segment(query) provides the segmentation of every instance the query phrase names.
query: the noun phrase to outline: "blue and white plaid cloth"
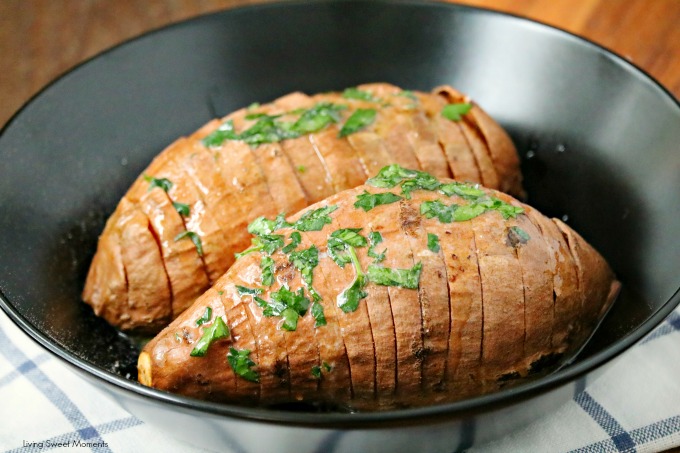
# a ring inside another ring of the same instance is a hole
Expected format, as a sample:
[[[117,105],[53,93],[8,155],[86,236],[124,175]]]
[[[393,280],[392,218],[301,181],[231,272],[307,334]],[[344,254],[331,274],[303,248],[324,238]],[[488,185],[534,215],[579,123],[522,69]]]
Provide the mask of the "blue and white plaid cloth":
[[[637,346],[626,352],[617,363],[584,391],[551,415],[507,437],[486,445],[474,448],[472,452],[513,452],[518,451],[563,452],[658,452],[680,445],[680,310],[678,310]],[[39,347],[0,312],[0,451],[23,452],[58,450],[66,451],[191,453],[205,451],[169,437],[166,433],[145,424],[127,412],[93,386],[75,374],[53,356]]]

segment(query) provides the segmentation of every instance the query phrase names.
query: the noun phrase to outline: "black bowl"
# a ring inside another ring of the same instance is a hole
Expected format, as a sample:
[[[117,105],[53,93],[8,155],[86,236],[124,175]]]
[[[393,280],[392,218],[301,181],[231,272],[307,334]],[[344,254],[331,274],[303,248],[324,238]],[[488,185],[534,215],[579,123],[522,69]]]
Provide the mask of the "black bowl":
[[[0,136],[0,305],[27,334],[119,400],[123,406],[144,420],[172,430],[172,434],[202,445],[280,451],[381,449],[395,451],[417,444],[421,450],[447,451],[492,438],[535,419],[565,402],[660,322],[678,305],[680,281],[680,216],[677,206],[680,195],[680,107],[671,95],[638,68],[594,44],[554,28],[512,16],[460,6],[414,2],[321,2],[266,5],[232,10],[203,17],[149,33],[97,56],[52,83],[15,115]],[[248,408],[197,401],[146,388],[135,382],[136,345],[99,319],[79,298],[99,232],[121,196],[151,158],[178,136],[187,134],[210,119],[255,101],[266,101],[296,89],[311,92],[339,89],[368,81],[386,81],[408,88],[426,90],[446,82],[471,95],[509,130],[521,154],[529,202],[547,214],[564,218],[606,257],[624,284],[621,296],[590,343],[573,364],[549,376],[499,393],[435,407],[370,414],[310,413]]]

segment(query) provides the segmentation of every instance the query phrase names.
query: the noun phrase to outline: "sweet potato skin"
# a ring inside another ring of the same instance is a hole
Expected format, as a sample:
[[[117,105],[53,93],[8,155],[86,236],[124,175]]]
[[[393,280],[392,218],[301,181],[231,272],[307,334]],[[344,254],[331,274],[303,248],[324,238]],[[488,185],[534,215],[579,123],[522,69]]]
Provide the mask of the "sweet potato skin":
[[[114,326],[140,334],[154,334],[183,311],[233,264],[235,253],[247,247],[250,239],[244,227],[256,217],[295,212],[334,193],[358,186],[384,166],[394,163],[429,172],[436,176],[483,183],[492,188],[501,188],[516,196],[522,192],[517,153],[506,133],[476,105],[460,122],[443,118],[441,111],[449,102],[469,102],[468,98],[449,87],[440,87],[430,93],[405,91],[388,83],[369,83],[358,87],[365,98],[334,93],[326,93],[310,96],[296,92],[255,108],[241,109],[220,120],[212,120],[188,137],[178,139],[155,158],[120,202],[149,220],[149,233],[130,238],[120,215],[113,216],[102,234],[82,296],[84,301]],[[339,121],[317,131],[294,138],[251,146],[240,140],[228,140],[218,145],[207,145],[202,141],[229,121],[242,132],[259,120],[251,115],[280,115],[283,121],[297,121],[296,110],[307,109],[325,101],[341,106]],[[158,292],[145,302],[156,313],[169,310],[170,314],[144,316],[136,311],[134,286],[120,284],[138,279],[131,267],[121,267],[118,257],[144,254],[157,247],[161,258],[150,272],[167,275],[168,290]],[[346,136],[338,136],[344,123],[359,109],[376,110],[375,121]],[[173,245],[169,231],[190,231],[201,244],[201,250],[191,251],[191,241]],[[149,177],[168,181],[166,200],[150,182]],[[185,214],[168,212],[176,206],[186,205]],[[122,248],[122,239],[127,234],[129,246]]]
[[[265,252],[255,252],[241,257],[215,285],[146,346],[139,359],[140,383],[198,398],[239,403],[245,401],[265,406],[286,401],[286,392],[272,391],[272,387],[282,384],[272,377],[290,375],[290,401],[313,403],[323,402],[369,411],[437,404],[491,392],[538,375],[538,369],[547,358],[558,356],[565,359],[578,350],[615,297],[619,284],[603,258],[582,238],[565,225],[549,219],[511,197],[486,188],[484,199],[497,199],[517,209],[513,215],[503,216],[499,210],[489,210],[468,220],[450,222],[421,214],[423,203],[436,201],[464,206],[473,202],[455,195],[447,196],[437,191],[415,190],[407,199],[398,187],[389,189],[364,185],[334,195],[287,219],[292,223],[308,212],[324,207],[337,206],[321,231],[300,232],[302,240],[297,250],[317,246],[319,264],[314,268],[312,285],[320,295],[328,324],[314,328],[310,311],[300,318],[297,331],[280,330],[281,318],[263,316],[262,308],[252,296],[239,294],[235,285],[261,289],[260,299],[269,300],[272,293],[287,283],[293,291],[306,287],[280,248],[271,255],[280,271],[271,287],[262,284],[260,264]],[[380,232],[383,240],[374,251],[386,251],[383,262],[369,255],[369,245],[355,248],[362,272],[370,265],[404,269],[421,262],[428,272],[421,272],[417,289],[368,283],[357,310],[347,314],[338,308],[338,297],[357,275],[351,265],[341,268],[329,257],[328,236],[340,228],[358,228],[366,238],[373,231]],[[224,315],[225,324],[231,325],[230,313],[241,310],[249,312],[250,340],[236,334],[215,342],[204,358],[189,356],[203,329],[195,324],[207,306]],[[233,375],[224,357],[227,346],[238,350],[249,349],[260,383],[246,382],[242,376]],[[353,206],[361,193],[379,194],[389,191],[404,198],[366,211]],[[260,388],[245,396],[239,389],[239,382]],[[287,241],[295,229],[285,227],[275,231]],[[432,234],[438,238],[439,249],[427,241]],[[560,283],[553,301],[554,282]],[[317,387],[304,378],[317,379]],[[297,345],[307,343],[303,354]],[[554,304],[569,303],[563,310]],[[565,330],[564,323],[576,323]],[[314,376],[314,366],[322,371]]]

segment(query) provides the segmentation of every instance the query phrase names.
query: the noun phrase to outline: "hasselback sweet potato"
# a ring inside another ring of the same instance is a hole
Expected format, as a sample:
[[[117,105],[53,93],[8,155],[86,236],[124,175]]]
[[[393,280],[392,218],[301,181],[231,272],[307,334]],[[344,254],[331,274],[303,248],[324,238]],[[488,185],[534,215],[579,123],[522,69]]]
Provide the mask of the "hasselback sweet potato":
[[[405,91],[392,85],[376,83],[350,88],[341,93],[327,93],[311,96],[295,92],[267,104],[242,109],[221,120],[213,120],[187,138],[180,138],[158,155],[128,191],[105,226],[82,295],[95,312],[120,329],[154,334],[176,317],[225,272],[234,261],[234,254],[247,246],[249,239],[245,226],[256,217],[295,212],[340,191],[358,186],[386,165],[394,163],[462,181],[478,182],[518,196],[522,191],[518,157],[509,136],[474,103],[450,87],[440,87],[429,93]],[[143,260],[144,266],[132,261]]]
[[[505,194],[476,185],[438,179],[426,173],[388,165],[364,185],[335,194],[289,218],[257,219],[248,227],[255,236],[252,244],[220,280],[146,346],[139,357],[139,381],[146,385],[197,398],[268,405],[295,401],[335,404],[361,410],[375,410],[431,404],[482,394],[545,372],[574,354],[583,344],[614,299],[619,285],[605,260],[575,232],[557,219],[552,220]]]

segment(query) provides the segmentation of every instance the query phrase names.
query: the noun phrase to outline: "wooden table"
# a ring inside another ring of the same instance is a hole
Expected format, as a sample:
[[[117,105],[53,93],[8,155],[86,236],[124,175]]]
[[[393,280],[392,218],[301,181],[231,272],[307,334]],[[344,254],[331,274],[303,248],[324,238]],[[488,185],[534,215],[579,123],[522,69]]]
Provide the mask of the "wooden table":
[[[246,4],[263,2],[253,0],[0,0],[0,125],[4,124],[33,94],[56,77],[80,62],[122,41],[153,29],[197,15]],[[501,10],[542,21],[588,38],[626,57],[655,77],[678,98],[680,98],[680,0],[456,0],[460,3]]]

